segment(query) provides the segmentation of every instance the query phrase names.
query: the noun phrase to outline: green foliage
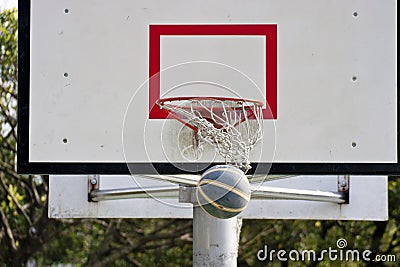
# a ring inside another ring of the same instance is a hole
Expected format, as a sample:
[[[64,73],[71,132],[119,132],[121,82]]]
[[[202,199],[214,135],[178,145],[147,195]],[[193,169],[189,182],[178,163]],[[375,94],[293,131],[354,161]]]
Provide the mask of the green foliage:
[[[186,234],[191,232],[191,221],[187,220],[164,220],[144,219],[124,220],[121,219],[117,220],[87,220],[79,221],[73,220],[76,224],[67,226],[64,230],[57,233],[57,239],[51,242],[35,255],[36,261],[42,265],[50,265],[56,263],[69,263],[79,266],[191,266],[191,253],[192,249],[190,237]]]
[[[313,250],[319,252],[330,247],[337,249],[336,243],[338,239],[345,238],[348,244],[346,248],[351,250],[355,249],[362,251],[367,249],[382,255],[396,255],[397,262],[374,262],[352,261],[347,262],[339,261],[331,262],[326,256],[324,261],[318,262],[290,262],[288,266],[362,266],[398,266],[400,259],[400,208],[398,203],[400,203],[400,177],[390,177],[388,186],[389,190],[389,219],[387,222],[361,221],[317,221],[295,220],[274,220],[270,221],[252,220],[244,221],[241,237],[240,256],[240,261],[245,262],[251,266],[287,266],[275,259],[271,262],[262,262],[257,259],[257,252],[267,244],[269,250],[275,249],[276,250],[282,249],[289,251],[293,249],[298,250]]]
[[[17,91],[17,69],[18,53],[17,32],[18,28],[17,21],[17,14],[16,10],[5,10],[0,15],[0,98],[0,130],[1,160],[10,164],[13,165],[16,142],[16,107],[17,103],[16,99]]]
[[[14,8],[13,10],[5,10],[1,12],[0,19],[0,60],[1,64],[0,65],[1,75],[0,84],[5,85],[5,89],[12,95],[16,88],[15,86],[17,81],[16,77],[17,69],[17,58],[18,44],[17,42],[18,38],[17,33],[18,27],[17,28],[18,13]]]
[[[21,232],[14,234],[19,230],[25,227],[27,223],[22,205],[24,201],[25,195],[24,189],[16,184],[9,182],[14,178],[18,177],[14,170],[16,146],[16,118],[17,70],[17,61],[18,57],[17,52],[17,14],[16,10],[5,10],[0,13],[0,113],[0,220],[2,228],[0,228],[0,261],[5,255],[5,253],[11,253],[20,247],[20,239],[25,235]],[[8,238],[8,242],[4,241]]]

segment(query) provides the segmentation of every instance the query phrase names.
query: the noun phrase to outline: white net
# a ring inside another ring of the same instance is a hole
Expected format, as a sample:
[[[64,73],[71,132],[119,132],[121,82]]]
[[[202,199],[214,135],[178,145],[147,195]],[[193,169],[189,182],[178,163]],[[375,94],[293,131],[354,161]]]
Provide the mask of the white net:
[[[225,159],[225,163],[239,168],[246,172],[251,168],[249,160],[249,156],[251,151],[254,147],[263,137],[262,116],[262,102],[251,100],[227,98],[202,98],[180,98],[160,99],[157,103],[160,108],[165,110],[175,118],[196,132],[196,136],[199,141],[198,149],[202,149],[202,142],[206,142],[214,145],[219,154]]]

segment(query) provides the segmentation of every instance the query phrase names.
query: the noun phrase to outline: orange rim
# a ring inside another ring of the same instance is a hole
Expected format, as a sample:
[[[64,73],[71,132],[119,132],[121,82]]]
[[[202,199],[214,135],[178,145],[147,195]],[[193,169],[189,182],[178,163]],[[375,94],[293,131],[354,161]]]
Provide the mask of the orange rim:
[[[165,103],[166,102],[171,102],[189,100],[210,100],[229,101],[238,102],[249,103],[254,104],[260,107],[261,107],[265,104],[262,101],[250,99],[241,98],[227,97],[199,97],[190,96],[186,97],[174,97],[158,99],[157,104],[161,105]]]

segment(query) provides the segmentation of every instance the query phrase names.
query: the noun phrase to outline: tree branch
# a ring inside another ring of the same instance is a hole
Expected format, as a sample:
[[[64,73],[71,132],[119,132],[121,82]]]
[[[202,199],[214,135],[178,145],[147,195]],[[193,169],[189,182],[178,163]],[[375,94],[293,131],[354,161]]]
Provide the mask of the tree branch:
[[[2,218],[2,223],[4,227],[6,230],[7,235],[10,240],[12,249],[15,251],[17,250],[17,248],[13,234],[12,230],[10,226],[7,218],[1,206],[0,207],[0,214]]]
[[[0,172],[0,180],[2,183],[4,188],[11,197],[13,201],[16,205],[18,208],[22,213],[29,225],[32,226],[32,222],[30,218],[23,207],[22,206],[11,191],[9,189],[5,180],[4,173],[2,172]]]

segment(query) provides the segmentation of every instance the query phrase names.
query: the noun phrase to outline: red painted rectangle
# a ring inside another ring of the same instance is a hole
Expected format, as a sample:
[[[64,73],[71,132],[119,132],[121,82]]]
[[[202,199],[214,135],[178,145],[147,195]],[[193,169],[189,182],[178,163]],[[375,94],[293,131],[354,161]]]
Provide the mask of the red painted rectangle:
[[[266,61],[265,72],[266,86],[266,98],[267,108],[263,108],[263,115],[264,119],[277,119],[277,24],[248,24],[238,25],[234,24],[228,25],[208,25],[149,25],[149,119],[167,119],[167,113],[163,111],[156,105],[156,101],[160,98],[160,64],[161,50],[160,43],[162,35],[220,35],[218,36],[231,35],[266,36]]]

